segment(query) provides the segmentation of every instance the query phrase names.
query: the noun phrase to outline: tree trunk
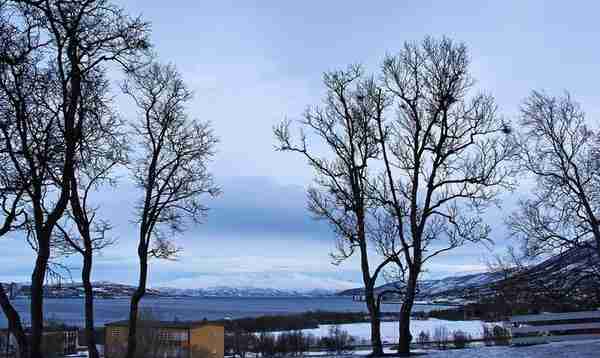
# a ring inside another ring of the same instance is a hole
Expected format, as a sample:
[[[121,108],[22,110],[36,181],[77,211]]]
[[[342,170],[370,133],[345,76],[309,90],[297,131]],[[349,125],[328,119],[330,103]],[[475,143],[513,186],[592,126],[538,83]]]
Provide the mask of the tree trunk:
[[[383,349],[381,337],[380,323],[380,311],[375,299],[373,290],[374,289],[370,288],[365,290],[365,299],[367,304],[368,310],[370,316],[371,330],[371,341],[372,349],[371,356],[383,356]]]
[[[83,258],[82,281],[84,287],[85,299],[84,303],[85,311],[85,333],[88,349],[88,356],[91,358],[99,358],[99,353],[96,347],[94,320],[94,298],[93,287],[91,281],[91,276],[93,265],[94,243],[90,231],[91,220],[89,220],[87,214],[82,206],[78,188],[77,178],[74,175],[71,180],[71,193],[70,202],[78,229],[83,241],[83,249],[76,245],[74,245],[81,254]]]
[[[85,332],[88,349],[89,358],[99,358],[99,354],[96,345],[94,322],[94,303],[93,288],[91,282],[91,275],[93,260],[92,252],[87,251],[87,247],[83,260],[82,279],[85,295]]]
[[[358,240],[360,243],[361,267],[363,277],[363,281],[365,285],[365,299],[369,313],[371,322],[371,332],[372,356],[381,356],[383,352],[380,329],[380,324],[379,309],[374,296],[374,287],[376,277],[372,279],[370,271],[366,240],[365,227],[364,212],[360,209],[357,213]]]
[[[413,337],[410,332],[410,321],[416,293],[417,281],[417,274],[411,270],[409,274],[409,280],[408,280],[406,296],[400,309],[399,328],[399,337],[398,354],[402,356],[410,356],[410,345]]]
[[[10,333],[15,337],[17,344],[17,358],[27,358],[27,339],[26,335],[22,326],[20,317],[18,313],[14,308],[5,292],[4,288],[2,284],[0,284],[0,305],[8,322],[8,328]],[[7,341],[7,348],[8,346],[8,339]]]
[[[49,234],[46,240],[46,235],[40,235],[38,241],[39,245],[35,268],[32,274],[30,311],[31,319],[31,333],[29,345],[30,358],[43,358],[42,345],[42,338],[44,325],[43,306],[44,293],[43,289],[49,257]]]
[[[139,304],[145,293],[147,280],[147,249],[141,245],[138,249],[138,253],[140,261],[140,273],[138,286],[131,299],[129,320],[128,337],[128,341],[126,358],[134,358],[136,353],[137,345],[137,320],[139,316]]]

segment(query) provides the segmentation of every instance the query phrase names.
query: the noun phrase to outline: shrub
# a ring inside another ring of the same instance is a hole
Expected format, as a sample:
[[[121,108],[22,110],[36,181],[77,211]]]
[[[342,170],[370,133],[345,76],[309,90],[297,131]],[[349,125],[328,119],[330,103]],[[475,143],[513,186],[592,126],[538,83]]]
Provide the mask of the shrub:
[[[510,343],[510,333],[508,329],[503,327],[499,325],[492,325],[494,326],[487,325],[483,325],[483,341],[486,346],[498,345],[496,346],[507,345]]]
[[[423,346],[430,342],[431,338],[429,332],[422,331],[418,334],[416,342],[420,345]]]
[[[460,349],[466,348],[470,340],[472,340],[472,337],[466,333],[460,330],[457,330],[452,332],[454,347]]]
[[[438,348],[439,349],[446,349],[448,346],[449,341],[448,343],[449,332],[447,327],[445,326],[437,326],[434,331],[433,340]]]
[[[276,347],[276,339],[274,335],[267,333],[263,332],[258,335],[254,353],[260,353],[264,357],[269,357],[275,355]]]
[[[350,353],[354,349],[354,345],[356,341],[355,338],[348,334],[348,332],[341,329],[340,325],[333,325],[329,327],[329,335],[326,337],[322,337],[320,345],[326,348],[330,352],[338,355]]]
[[[225,352],[243,357],[245,357],[246,353],[250,352],[255,343],[256,338],[253,334],[240,329],[233,332],[227,333],[224,338],[224,346]],[[154,338],[153,336],[154,340],[158,340],[158,337]]]
[[[298,356],[305,352],[309,350],[309,347],[314,340],[314,336],[308,336],[304,334],[300,331],[295,331],[291,332],[284,332],[278,335],[275,344],[275,353],[278,353],[283,356],[289,355],[294,356]]]
[[[508,345],[510,342],[510,333],[508,329],[498,325],[497,325],[493,327],[493,331],[492,331],[494,339],[494,344],[497,345]]]
[[[492,330],[490,326],[486,324],[483,324],[482,329],[483,329],[482,336],[483,341],[486,347],[487,346],[492,346],[494,342],[494,339]]]

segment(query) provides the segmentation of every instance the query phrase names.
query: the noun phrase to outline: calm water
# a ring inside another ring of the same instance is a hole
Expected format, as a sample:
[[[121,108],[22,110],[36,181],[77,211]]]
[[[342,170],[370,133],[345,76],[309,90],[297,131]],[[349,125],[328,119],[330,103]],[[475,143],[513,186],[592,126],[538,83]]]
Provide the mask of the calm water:
[[[355,302],[349,297],[328,297],[326,298],[169,298],[147,299],[142,301],[142,306],[151,310],[153,314],[161,319],[168,320],[178,319],[182,320],[221,319],[227,317],[236,318],[295,313],[318,310],[342,312],[366,312],[366,305],[362,302]],[[46,318],[54,319],[73,325],[83,326],[84,318],[83,299],[45,299],[45,311]],[[129,299],[96,299],[95,304],[95,319],[97,326],[108,322],[127,318],[129,303]],[[19,299],[12,301],[25,323],[29,323],[29,301],[25,299]],[[399,304],[384,304],[382,311],[387,312],[398,312]],[[7,323],[4,315],[0,313],[0,327],[6,327]],[[414,310],[432,310],[434,306],[417,306]]]

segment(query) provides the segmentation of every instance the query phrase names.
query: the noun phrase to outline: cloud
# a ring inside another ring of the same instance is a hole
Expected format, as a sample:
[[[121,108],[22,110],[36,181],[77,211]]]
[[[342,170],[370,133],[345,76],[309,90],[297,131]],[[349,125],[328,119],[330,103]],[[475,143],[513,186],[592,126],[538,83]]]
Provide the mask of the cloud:
[[[237,177],[220,180],[223,190],[222,196],[209,203],[211,209],[205,224],[196,228],[197,232],[212,235],[226,235],[255,236],[285,238],[291,236],[304,235],[307,239],[330,238],[331,233],[325,222],[313,220],[306,208],[305,188],[297,185],[281,185],[272,180],[262,177]]]
[[[222,195],[214,199],[206,197],[204,202],[210,209],[202,224],[188,223],[186,232],[181,235],[184,239],[196,237],[243,237],[284,238],[301,235],[308,239],[329,239],[333,236],[326,223],[314,220],[306,209],[306,201],[305,188],[298,185],[283,185],[268,177],[221,177],[216,179],[223,191]],[[102,198],[96,202],[100,208],[100,213],[112,223],[115,229],[114,234],[122,243],[129,242],[136,237],[136,227],[133,214],[135,205],[141,194],[133,185],[123,181],[118,188],[106,189],[94,196]]]
[[[154,286],[173,286],[187,288],[203,288],[215,286],[249,286],[261,288],[311,289],[324,288],[342,289],[362,286],[359,257],[353,257],[340,266],[332,265],[329,253],[335,249],[334,236],[326,223],[313,220],[306,208],[305,187],[298,185],[284,185],[271,178],[261,177],[218,177],[225,194],[206,203],[211,209],[203,225],[190,224],[187,231],[172,238],[183,250],[179,258],[174,262],[150,260],[150,283]],[[137,280],[138,264],[136,252],[137,240],[137,227],[133,220],[133,206],[140,194],[135,187],[123,181],[117,188],[109,188],[98,194],[102,217],[111,221],[114,227],[112,235],[119,239],[117,245],[108,248],[96,258],[92,279],[134,284]],[[483,258],[487,250],[482,251],[480,246],[469,245],[438,258],[426,267],[425,277],[431,278],[485,271],[486,267]],[[33,265],[33,253],[24,241],[13,234],[13,238],[2,241],[4,253],[0,258],[0,266],[11,268],[0,275],[0,281],[28,281]],[[73,279],[78,280],[82,262],[78,255],[63,260],[72,270]],[[500,222],[496,224],[495,239],[501,242],[505,233]],[[503,215],[499,208],[487,217],[496,218]],[[371,255],[371,264],[376,265],[380,258]]]

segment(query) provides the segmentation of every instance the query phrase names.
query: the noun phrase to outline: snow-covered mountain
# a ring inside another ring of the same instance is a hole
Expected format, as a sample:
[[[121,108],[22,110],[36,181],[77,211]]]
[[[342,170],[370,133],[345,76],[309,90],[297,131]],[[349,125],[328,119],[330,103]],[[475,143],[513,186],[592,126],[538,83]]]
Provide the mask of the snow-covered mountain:
[[[334,288],[307,288],[301,289],[284,287],[266,279],[265,287],[249,286],[219,286],[204,288],[184,288],[156,287],[147,289],[147,297],[319,297],[336,295],[349,296],[362,294],[362,288],[349,289],[341,292]],[[588,276],[587,267],[600,268],[600,261],[595,251],[587,249],[570,250],[541,262],[526,269],[519,275],[528,282],[530,289],[537,287],[549,287],[560,288]],[[418,300],[426,300],[440,298],[466,298],[484,295],[490,292],[496,284],[506,278],[506,273],[498,272],[486,272],[474,274],[448,277],[434,280],[424,280],[420,282]],[[130,297],[134,290],[133,286],[109,282],[95,282],[94,287],[95,296],[99,298],[109,298]],[[67,298],[76,297],[83,297],[84,290],[79,282],[45,287],[45,297]],[[13,297],[20,296],[29,296],[29,284],[13,284],[6,287]],[[376,293],[395,289],[398,283],[390,283],[376,288]],[[338,284],[337,280],[332,282]]]
[[[111,298],[130,297],[136,288],[134,286],[102,281],[93,283],[93,290],[96,298]],[[44,287],[44,296],[50,298],[69,298],[84,297],[84,289],[82,283],[62,283],[58,284],[48,285]],[[30,296],[30,284],[20,284],[8,285],[11,297],[26,297]],[[161,292],[157,290],[149,288],[146,292],[147,297],[155,297],[162,296]]]
[[[553,287],[557,289],[564,288],[575,281],[579,281],[581,287],[586,285],[585,279],[593,280],[596,276],[588,277],[591,270],[600,269],[600,260],[594,250],[587,248],[566,250],[564,253],[551,257],[539,263],[522,270],[518,275],[518,280],[527,280],[529,289]],[[507,272],[486,272],[482,273],[448,277],[435,280],[424,280],[420,282],[419,287],[418,299],[455,298],[466,298],[480,296],[490,292],[494,286],[507,278]],[[376,287],[377,293],[397,288],[399,284],[395,282]],[[349,296],[362,294],[362,287],[340,292],[339,295]]]
[[[308,297],[327,296],[335,295],[336,291],[332,290],[317,289],[311,290],[293,290],[269,288],[243,287],[210,287],[212,288],[190,289],[164,288],[157,288],[161,293],[171,296],[198,297],[293,297],[304,296]]]
[[[496,273],[480,273],[459,276],[455,276],[434,280],[424,280],[420,282],[419,289],[419,299],[427,299],[445,296],[461,296],[464,291],[473,289],[477,287],[483,287],[501,279],[501,275]],[[339,295],[348,296],[361,295],[363,291],[362,287],[340,292]],[[375,289],[377,293],[397,288],[398,283],[394,282],[380,286]]]
[[[146,297],[316,297],[331,296],[335,294],[335,290],[316,289],[310,290],[290,290],[271,288],[241,287],[217,287],[198,289],[183,289],[163,287],[159,288],[149,288],[146,293]],[[96,297],[101,298],[119,298],[130,297],[136,288],[133,286],[103,281],[93,283],[93,289]],[[45,296],[51,298],[75,298],[84,296],[84,289],[81,283],[67,283],[69,284],[51,285],[44,287]],[[21,296],[28,297],[30,292],[30,286],[26,284],[16,284],[12,286],[12,296],[17,297]]]

